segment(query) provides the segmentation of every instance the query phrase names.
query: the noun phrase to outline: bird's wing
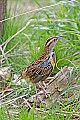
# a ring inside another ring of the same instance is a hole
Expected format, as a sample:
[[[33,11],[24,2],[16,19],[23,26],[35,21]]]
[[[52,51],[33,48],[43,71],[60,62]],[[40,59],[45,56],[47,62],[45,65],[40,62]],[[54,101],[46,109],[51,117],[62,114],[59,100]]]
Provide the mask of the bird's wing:
[[[29,67],[27,72],[28,74],[30,79],[34,81],[31,82],[37,82],[41,80],[42,81],[48,77],[51,72],[53,68],[51,62],[49,62],[45,60],[46,61],[41,61],[40,63],[36,65],[30,66],[30,69]]]
[[[52,65],[51,66],[51,61],[46,60],[44,61],[45,60],[41,61],[40,62],[37,66],[38,68],[45,69],[45,70],[51,67]]]

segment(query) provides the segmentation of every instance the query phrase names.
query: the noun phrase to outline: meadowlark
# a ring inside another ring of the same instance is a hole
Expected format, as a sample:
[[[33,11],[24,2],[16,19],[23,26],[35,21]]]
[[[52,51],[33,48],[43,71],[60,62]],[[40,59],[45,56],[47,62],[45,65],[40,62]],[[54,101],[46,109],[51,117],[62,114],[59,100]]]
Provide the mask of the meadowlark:
[[[29,66],[25,67],[25,69],[24,69],[19,77],[16,81],[17,82],[20,80],[24,78],[28,78],[30,79],[32,83],[34,83],[35,88],[36,92],[36,96],[37,96],[37,92],[36,85],[38,84],[41,89],[42,87],[42,89],[46,96],[47,96],[47,93],[44,87],[40,81],[45,81],[45,79],[49,76],[50,76],[51,73],[54,68],[56,60],[56,56],[55,53],[54,48],[56,44],[61,37],[62,36],[53,36],[49,38],[48,38],[45,44],[44,49],[40,57],[31,63]]]

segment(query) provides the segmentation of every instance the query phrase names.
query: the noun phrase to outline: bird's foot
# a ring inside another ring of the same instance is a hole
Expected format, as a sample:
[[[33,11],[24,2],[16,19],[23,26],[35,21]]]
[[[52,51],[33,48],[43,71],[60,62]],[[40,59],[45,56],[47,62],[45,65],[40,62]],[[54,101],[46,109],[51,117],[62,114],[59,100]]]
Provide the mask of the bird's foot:
[[[48,92],[45,90],[41,90],[38,94],[37,92],[38,95],[37,96],[43,95],[44,94],[46,98],[49,97],[50,97],[50,92]]]
[[[50,92],[48,92],[45,90],[43,90],[43,94],[44,93],[46,98],[50,97]]]
[[[49,97],[50,97],[50,92],[48,92],[46,91],[44,86],[39,82],[38,84],[41,88],[43,91],[43,95],[44,93],[46,98]]]
[[[42,104],[42,100],[40,94],[41,96],[42,92],[41,90],[40,92],[36,94],[36,98],[37,102],[41,102]]]

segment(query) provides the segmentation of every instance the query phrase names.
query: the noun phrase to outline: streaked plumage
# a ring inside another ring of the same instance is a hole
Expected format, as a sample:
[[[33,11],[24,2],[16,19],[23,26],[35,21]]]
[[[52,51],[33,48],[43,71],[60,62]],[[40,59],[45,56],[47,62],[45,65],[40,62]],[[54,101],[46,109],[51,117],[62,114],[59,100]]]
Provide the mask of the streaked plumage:
[[[39,81],[44,81],[51,73],[54,68],[56,60],[56,56],[54,50],[54,48],[57,42],[60,37],[56,37],[52,36],[53,37],[48,38],[45,44],[43,53],[41,55],[38,59],[34,61],[22,71],[21,75],[17,81],[23,78],[28,78],[32,81],[30,82],[37,84],[35,83],[39,83]],[[40,83],[39,86],[41,86]]]

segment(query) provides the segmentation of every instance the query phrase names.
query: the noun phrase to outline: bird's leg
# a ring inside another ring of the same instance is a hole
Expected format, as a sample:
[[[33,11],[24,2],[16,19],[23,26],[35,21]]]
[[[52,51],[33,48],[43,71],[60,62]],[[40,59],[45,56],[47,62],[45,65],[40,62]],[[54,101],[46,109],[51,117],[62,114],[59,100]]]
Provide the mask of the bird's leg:
[[[39,86],[43,91],[47,99],[48,95],[49,96],[47,91],[46,91],[44,86],[39,82],[37,83]]]
[[[45,89],[46,87],[46,85],[44,81],[43,80],[42,84],[44,87]]]
[[[39,96],[41,93],[42,92],[38,93],[37,92],[37,87],[36,89],[37,84],[35,83],[34,82],[34,86],[36,93],[36,98],[38,102],[42,102],[42,101]]]

